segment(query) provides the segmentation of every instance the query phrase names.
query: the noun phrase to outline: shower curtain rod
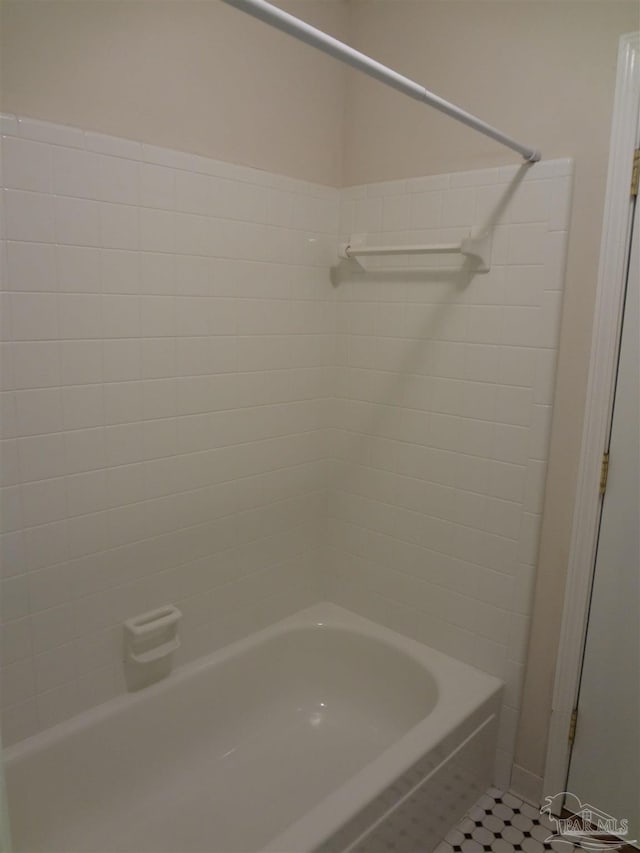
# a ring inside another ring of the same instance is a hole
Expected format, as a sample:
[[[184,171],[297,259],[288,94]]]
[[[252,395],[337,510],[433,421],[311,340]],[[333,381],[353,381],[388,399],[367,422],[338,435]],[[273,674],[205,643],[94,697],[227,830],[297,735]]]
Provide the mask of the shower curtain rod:
[[[505,146],[521,154],[527,162],[537,162],[541,156],[538,150],[519,143],[510,137],[478,118],[434,94],[418,84],[338,40],[264,0],[222,0],[228,4],[259,19],[268,24],[318,49],[414,99],[427,104]]]

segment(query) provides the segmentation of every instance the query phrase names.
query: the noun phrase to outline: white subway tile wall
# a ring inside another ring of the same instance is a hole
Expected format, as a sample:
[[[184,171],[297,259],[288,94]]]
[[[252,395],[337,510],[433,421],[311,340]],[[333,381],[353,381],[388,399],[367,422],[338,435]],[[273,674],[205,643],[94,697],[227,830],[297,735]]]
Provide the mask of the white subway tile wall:
[[[507,785],[518,713],[544,488],[573,164],[566,160],[380,183],[338,191],[239,166],[28,119],[3,118],[4,214],[1,319],[2,718],[4,742],[14,742],[121,692],[121,620],[170,601],[184,610],[182,661],[192,659],[320,597],[331,598],[506,680],[497,782]],[[369,274],[358,274],[342,263],[329,279],[339,240],[364,231],[370,242],[447,242],[465,237],[472,225],[491,227],[493,239],[491,272],[474,274],[460,258],[433,256],[368,261]]]
[[[336,247],[339,191],[250,169],[29,119],[3,117],[2,349],[1,636],[3,742],[14,742],[124,691],[120,625],[124,618],[171,601],[184,612],[179,663],[193,658],[318,599],[318,574],[326,540],[327,432],[333,388],[335,296],[328,274]]]
[[[343,267],[337,294],[337,383],[331,447],[334,456],[329,497],[329,573],[324,582],[328,597],[506,680],[507,687],[502,713],[497,770],[498,783],[508,787],[516,731],[544,489],[567,239],[572,164],[568,159],[521,167],[494,169],[352,187],[341,196],[341,242],[366,231],[369,244],[404,244],[458,241],[474,226],[489,226],[493,235],[491,271],[477,274],[460,256],[440,255],[365,259],[368,275]]]

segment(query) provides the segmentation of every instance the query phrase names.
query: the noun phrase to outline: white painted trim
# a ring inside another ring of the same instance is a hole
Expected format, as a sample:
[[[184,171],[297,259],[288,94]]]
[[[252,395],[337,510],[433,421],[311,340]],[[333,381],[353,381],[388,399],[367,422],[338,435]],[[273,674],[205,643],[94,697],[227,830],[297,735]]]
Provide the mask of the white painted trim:
[[[512,773],[509,789],[514,794],[538,809],[543,801],[542,790],[543,781],[541,777],[531,772],[516,764],[513,764]]]
[[[637,140],[640,97],[640,32],[621,36],[619,51],[604,216],[584,425],[561,630],[558,653],[543,788],[543,795],[551,795],[565,789],[570,755],[568,735],[571,714],[576,702],[586,628],[588,604],[595,560],[596,539],[600,510],[599,481],[602,454],[608,443],[624,287],[624,279],[630,236],[632,206],[629,191],[632,159]]]

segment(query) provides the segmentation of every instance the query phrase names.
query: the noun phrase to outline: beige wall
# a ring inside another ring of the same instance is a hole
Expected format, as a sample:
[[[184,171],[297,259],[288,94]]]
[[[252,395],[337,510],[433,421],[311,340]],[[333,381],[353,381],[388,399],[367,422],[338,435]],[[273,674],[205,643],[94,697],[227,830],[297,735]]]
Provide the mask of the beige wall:
[[[544,158],[567,156],[575,158],[575,182],[550,461],[530,649],[515,763],[539,777],[543,772],[565,580],[585,394],[619,35],[639,28],[639,3],[624,0],[501,2],[490,0],[451,0],[447,2],[351,0],[351,29],[354,45],[524,142],[541,148]],[[414,103],[355,73],[349,76],[345,144],[345,184],[467,169],[514,161],[509,152],[468,129]]]
[[[344,70],[339,64],[216,0],[3,0],[1,110],[205,155],[335,186],[341,177]],[[293,0],[286,9],[343,39],[348,16],[343,0]]]

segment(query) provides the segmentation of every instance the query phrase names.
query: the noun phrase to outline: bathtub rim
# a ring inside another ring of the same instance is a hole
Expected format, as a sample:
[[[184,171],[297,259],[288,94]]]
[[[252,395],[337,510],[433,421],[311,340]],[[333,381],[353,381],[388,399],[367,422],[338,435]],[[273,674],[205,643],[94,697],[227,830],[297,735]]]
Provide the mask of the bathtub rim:
[[[170,676],[155,684],[136,692],[122,694],[4,749],[5,770],[77,732],[85,730],[132,706],[149,702],[194,677],[206,677],[206,672],[268,642],[272,638],[296,629],[341,630],[378,640],[405,655],[425,669],[435,680],[438,694],[435,707],[378,755],[268,842],[262,849],[266,851],[311,850],[331,835],[413,765],[418,758],[435,749],[466,722],[476,721],[472,728],[497,713],[503,682],[497,678],[331,602],[320,602],[303,609],[249,635],[177,668]],[[469,734],[462,733],[461,740]]]
[[[435,773],[459,748],[498,716],[504,684],[500,679],[340,606],[328,602],[306,608],[295,616],[308,615],[315,618],[316,610],[327,627],[345,627],[363,634],[372,635],[403,652],[426,668],[437,682],[438,699],[432,711],[330,794],[265,845],[261,853],[287,853],[291,851],[311,852],[383,792],[388,785],[408,771],[419,758],[435,750],[458,731],[459,739],[435,765],[430,774]]]
[[[504,684],[500,679],[397,632],[332,602],[324,601],[313,604],[244,637],[179,666],[166,678],[141,690],[118,695],[16,743],[3,748],[3,759],[6,766],[77,731],[82,730],[132,705],[143,704],[151,699],[177,687],[184,681],[220,664],[224,663],[266,642],[271,638],[294,629],[327,629],[336,628],[376,638],[405,654],[430,672],[437,684],[438,698],[436,706],[426,719],[430,719],[439,706],[441,699],[447,697],[448,678],[447,667],[459,668],[459,674],[478,682],[479,688],[483,682],[488,695]]]

